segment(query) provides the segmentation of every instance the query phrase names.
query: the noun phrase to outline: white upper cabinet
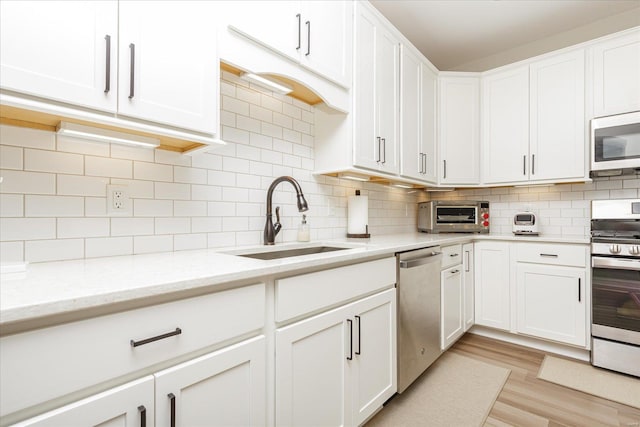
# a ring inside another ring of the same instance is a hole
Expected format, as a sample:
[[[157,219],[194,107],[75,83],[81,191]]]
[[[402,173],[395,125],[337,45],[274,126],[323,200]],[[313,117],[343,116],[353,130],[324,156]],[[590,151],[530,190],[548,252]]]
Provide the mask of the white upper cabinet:
[[[277,52],[299,63],[305,67],[326,78],[347,88],[351,86],[352,36],[352,3],[348,1],[317,2],[313,1],[245,1],[243,2],[230,2],[223,12],[230,13],[229,24],[232,29]]]
[[[471,185],[479,183],[480,175],[479,136],[479,100],[480,84],[478,77],[461,74],[447,73],[447,75],[439,78],[439,114],[438,124],[440,163],[439,182],[444,185]]]
[[[426,64],[424,59],[409,46],[402,44],[400,54],[400,135],[401,165],[400,174],[405,177],[434,183],[437,179],[436,172],[435,112],[437,75],[430,66]]]
[[[398,149],[397,145],[399,92],[398,81],[399,40],[367,9],[357,4],[356,8],[355,39],[355,132],[354,165],[389,173],[397,173],[399,169]]]
[[[525,66],[516,69],[483,75],[482,80],[482,112],[483,176],[483,183],[487,184],[519,181],[526,180],[528,176],[527,159],[529,155],[529,67]]]
[[[530,67],[530,177],[531,181],[585,178],[585,148],[586,144],[585,125],[585,74],[584,49],[558,55],[532,63]]]
[[[162,1],[151,5],[146,1],[124,1],[119,3],[120,11],[119,84],[118,110],[121,114],[145,120],[156,121],[175,126],[211,134],[217,133],[217,99],[219,71],[216,50],[216,31],[207,14],[206,3],[196,2]]]
[[[0,6],[0,84],[3,89],[105,111],[116,112],[117,106],[118,1],[49,1],[36,3],[24,1],[1,1]]]
[[[47,101],[38,103],[41,112],[88,121],[99,121],[103,124],[186,138],[186,134],[173,129],[178,128],[190,131],[194,137],[206,138],[218,133],[218,101],[219,71],[215,25],[211,21],[211,6],[205,2],[164,1],[152,4],[146,1],[30,2],[1,2],[1,89],[23,94],[66,103],[64,108]],[[161,125],[143,124],[126,119],[135,118]],[[32,108],[29,100],[24,100],[25,108]],[[95,111],[111,113],[95,115]]]
[[[634,29],[618,37],[597,43],[591,49],[593,57],[593,117],[599,117],[640,110],[640,29]]]
[[[585,91],[584,50],[579,50],[556,55],[522,66],[485,74],[482,79],[482,109],[483,184],[513,183],[579,179],[585,177]]]

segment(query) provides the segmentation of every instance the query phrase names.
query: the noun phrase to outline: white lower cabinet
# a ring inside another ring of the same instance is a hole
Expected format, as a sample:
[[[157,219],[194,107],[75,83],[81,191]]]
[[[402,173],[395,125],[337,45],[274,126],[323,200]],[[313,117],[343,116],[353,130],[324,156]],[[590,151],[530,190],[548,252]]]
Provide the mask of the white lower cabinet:
[[[156,424],[162,426],[258,426],[266,425],[266,380],[265,337],[261,336],[206,355],[154,374],[155,380]]]
[[[105,427],[154,425],[154,377],[150,375],[137,380],[98,394],[27,420],[15,425],[15,427],[31,426],[42,427],[76,426],[101,426]]]
[[[395,288],[380,293],[281,328],[276,331],[276,426],[305,426],[309,425],[338,426],[359,425],[379,408],[396,390],[396,298]]]
[[[441,272],[441,349],[444,350],[456,341],[464,333],[463,310],[463,299],[464,295],[462,265],[457,265]]]
[[[475,270],[475,324],[505,330],[510,330],[510,283],[509,250],[510,244],[506,242],[496,242],[487,241],[483,242],[476,242],[474,250]]]
[[[200,357],[57,409],[22,422],[18,426],[116,426],[257,426],[266,425],[266,368],[264,335]]]

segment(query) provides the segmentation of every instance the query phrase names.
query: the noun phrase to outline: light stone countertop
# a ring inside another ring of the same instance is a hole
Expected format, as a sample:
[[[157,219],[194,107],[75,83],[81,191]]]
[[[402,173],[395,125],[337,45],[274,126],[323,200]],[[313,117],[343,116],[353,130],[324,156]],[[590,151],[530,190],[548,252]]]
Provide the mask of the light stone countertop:
[[[258,246],[148,254],[29,264],[24,272],[1,275],[0,298],[0,326],[33,320],[47,316],[60,316],[80,311],[112,306],[116,312],[118,304],[124,304],[133,300],[152,300],[159,297],[201,290],[214,291],[216,286],[222,287],[234,282],[242,284],[268,276],[283,276],[300,274],[309,270],[388,256],[397,252],[411,250],[434,245],[444,245],[481,240],[499,240],[550,243],[589,244],[589,237],[578,237],[571,238],[556,236],[525,237],[509,235],[447,234],[412,233],[375,236],[369,239],[348,239],[326,240],[304,244],[280,244],[273,247]],[[351,247],[345,250],[272,260],[261,260],[237,256],[230,253],[246,253],[317,245],[319,244]]]

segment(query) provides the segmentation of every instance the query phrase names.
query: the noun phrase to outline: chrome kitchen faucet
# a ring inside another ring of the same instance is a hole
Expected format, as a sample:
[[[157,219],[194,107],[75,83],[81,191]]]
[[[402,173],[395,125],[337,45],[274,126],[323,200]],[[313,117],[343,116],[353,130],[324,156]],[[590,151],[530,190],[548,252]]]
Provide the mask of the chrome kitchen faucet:
[[[264,245],[274,245],[275,241],[275,237],[281,229],[280,217],[279,213],[280,207],[276,207],[276,222],[274,226],[272,219],[272,196],[276,186],[281,182],[286,181],[293,185],[297,194],[297,204],[299,212],[304,212],[308,210],[308,205],[305,199],[299,184],[294,178],[287,176],[282,176],[275,179],[271,184],[267,192],[267,201],[266,222],[264,230]]]

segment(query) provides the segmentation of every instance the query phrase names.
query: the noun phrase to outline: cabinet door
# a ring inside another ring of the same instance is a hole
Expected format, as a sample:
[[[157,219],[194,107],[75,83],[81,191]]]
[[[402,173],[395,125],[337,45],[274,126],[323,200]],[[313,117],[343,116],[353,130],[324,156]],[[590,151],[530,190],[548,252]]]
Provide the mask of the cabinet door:
[[[217,133],[218,77],[219,73],[215,25],[211,22],[206,2],[161,1],[152,5],[145,1],[120,1],[119,96],[118,110],[120,114],[211,134]]]
[[[463,244],[463,292],[464,296],[463,301],[463,314],[464,330],[467,331],[474,323],[474,247],[473,243]]]
[[[300,6],[302,21],[301,20],[302,44],[300,51],[300,61],[302,65],[325,77],[345,87],[349,87],[351,79],[352,47],[352,41],[353,6],[350,1],[335,0],[337,1],[303,1]]]
[[[154,425],[154,376],[148,376],[109,390],[33,418],[14,425],[21,426],[53,427],[64,426],[80,426],[123,427],[141,425]]]
[[[157,426],[173,425],[170,420],[175,419],[176,426],[260,426],[266,424],[266,353],[264,336],[260,336],[189,361],[155,374],[156,382],[155,393]]]
[[[441,349],[444,350],[456,341],[464,333],[463,314],[463,281],[462,265],[457,265],[441,272]]]
[[[400,51],[400,88],[401,94],[400,117],[400,127],[401,175],[415,179],[423,179],[424,167],[424,156],[421,135],[421,110],[420,105],[422,100],[420,91],[422,72],[420,59],[407,45],[402,45]]]
[[[354,360],[352,366],[354,370],[353,379],[354,400],[353,425],[359,425],[379,408],[397,391],[396,334],[396,292],[394,288],[382,293],[365,299],[355,304],[354,327]]]
[[[440,77],[439,84],[439,138],[440,160],[440,184],[479,184],[479,79],[475,77]]]
[[[510,294],[509,279],[510,275],[509,264],[509,244],[505,242],[477,242],[474,247],[475,273],[475,324],[506,330],[510,330]]]
[[[398,172],[398,166],[396,145],[398,98],[398,55],[399,43],[393,36],[379,21],[377,17],[363,6],[356,4],[355,35],[355,55],[354,100],[355,108],[354,165],[386,172]]]
[[[517,332],[570,344],[582,346],[586,346],[586,318],[587,314],[585,270],[576,268],[545,265],[537,265],[522,263],[517,263],[516,295],[517,305]]]
[[[437,182],[437,156],[436,145],[436,103],[437,81],[437,73],[429,66],[422,62],[421,67],[421,134],[422,151],[425,156],[424,161],[425,166],[423,174],[423,179],[431,183]]]
[[[40,2],[18,1],[1,1],[0,6],[0,70],[1,88],[114,113],[117,105],[118,1],[52,1]]]
[[[299,1],[283,0],[266,1],[260,0],[258,1],[230,1],[225,3],[225,12],[230,26],[233,30],[242,34],[263,45],[297,61],[304,44],[303,35],[304,23]]]
[[[488,184],[524,181],[528,180],[529,172],[528,164],[529,148],[529,66],[483,76],[482,81],[482,118],[483,182]]]
[[[596,44],[592,49],[593,55],[593,117],[599,117],[640,110],[640,60],[640,30],[636,30],[619,37]]]
[[[319,315],[276,330],[276,418],[275,423],[279,426],[342,426],[351,425],[351,400],[352,390],[347,368],[354,360],[348,361],[347,357],[353,358],[352,340],[354,331],[353,320],[346,322],[353,310],[349,305]]]
[[[532,63],[530,67],[530,93],[531,105],[530,128],[530,180],[540,180],[580,178],[585,176],[585,117],[584,88],[585,84],[584,73],[584,50],[579,50],[559,55],[540,61]]]

